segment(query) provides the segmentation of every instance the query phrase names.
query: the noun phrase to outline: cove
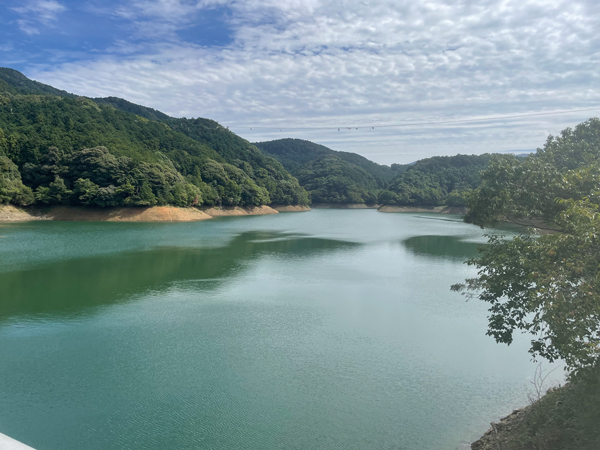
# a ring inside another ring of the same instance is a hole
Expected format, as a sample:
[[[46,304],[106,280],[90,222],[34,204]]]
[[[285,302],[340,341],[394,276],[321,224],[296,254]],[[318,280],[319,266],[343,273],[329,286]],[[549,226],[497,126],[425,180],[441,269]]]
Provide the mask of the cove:
[[[481,229],[462,223],[460,217],[429,214],[382,214],[372,210],[316,210],[309,212],[210,220],[205,222],[169,224],[41,222],[0,225],[0,431],[39,450],[54,449],[381,449],[434,450],[463,449],[486,430],[490,422],[527,403],[528,385],[535,368],[527,352],[527,336],[506,348],[486,336],[486,305],[451,292],[449,286],[474,273],[464,262],[485,242]]]

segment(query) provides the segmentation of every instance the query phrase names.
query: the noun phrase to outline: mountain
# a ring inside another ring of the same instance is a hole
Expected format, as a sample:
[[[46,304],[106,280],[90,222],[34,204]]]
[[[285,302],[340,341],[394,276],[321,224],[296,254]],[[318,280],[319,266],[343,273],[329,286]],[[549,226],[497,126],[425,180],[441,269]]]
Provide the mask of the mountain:
[[[423,206],[430,205],[443,205],[464,206],[470,191],[480,185],[480,173],[489,163],[490,155],[461,155],[426,158],[409,164],[394,164],[390,167],[378,164],[360,155],[354,153],[335,151],[324,146],[300,139],[282,139],[254,144],[266,154],[274,157],[299,180],[300,184],[310,193],[313,203],[370,203]]]
[[[336,151],[324,146],[306,140],[286,138],[272,141],[254,143],[256,146],[264,152],[272,156],[281,162],[283,166],[293,174],[298,172],[302,166],[323,156],[334,156],[348,163],[361,168],[369,174],[381,185],[393,178],[395,174],[389,166],[381,165],[355,153]]]
[[[376,203],[379,190],[386,187],[387,183],[398,173],[388,166],[378,164],[360,155],[354,153],[337,151],[309,141],[298,139],[282,139],[254,144],[266,154],[275,158],[300,181],[300,183],[311,195],[313,203]],[[395,165],[400,171],[402,166]]]
[[[26,193],[15,194],[15,185],[23,186],[21,190],[31,190],[35,203],[107,206],[172,204],[180,206],[213,205],[307,204],[308,194],[277,160],[262,153],[259,149],[215,122],[207,119],[175,119],[161,112],[114,97],[92,99],[77,96],[31,80],[13,69],[0,68],[0,155],[6,159],[0,166],[0,198],[21,204],[31,203],[31,196]],[[8,185],[10,171],[10,196]]]
[[[477,155],[459,155],[453,156],[442,156],[423,159],[405,167],[402,173],[396,176],[389,184],[387,191],[381,194],[380,200],[386,204],[409,205],[441,205],[464,206],[471,191],[481,185],[481,173],[488,165],[491,158],[491,154]]]
[[[11,68],[0,68],[0,92],[16,94],[22,94],[26,95],[31,94],[44,94],[65,97],[75,97],[75,95],[62,90],[57,89],[51,86],[40,83],[29,79],[21,73]]]

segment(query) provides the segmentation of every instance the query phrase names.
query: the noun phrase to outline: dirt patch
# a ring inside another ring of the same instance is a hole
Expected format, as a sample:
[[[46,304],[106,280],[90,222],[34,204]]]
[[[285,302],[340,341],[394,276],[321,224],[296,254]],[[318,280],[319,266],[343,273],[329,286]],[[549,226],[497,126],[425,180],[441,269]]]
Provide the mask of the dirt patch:
[[[307,206],[295,205],[273,205],[271,207],[279,212],[302,212],[309,211],[312,209],[311,208]]]
[[[266,205],[261,206],[243,207],[214,207],[201,210],[208,215],[212,217],[237,216],[260,215],[277,214],[278,211]]]
[[[16,207],[12,205],[0,205],[0,222],[18,222],[38,220],[48,220],[40,210],[29,208],[22,208]]]
[[[420,213],[425,212],[445,214],[455,214],[464,215],[467,211],[466,207],[456,206],[401,206],[385,205],[378,208],[378,212],[395,213]]]
[[[181,208],[170,206],[160,206],[158,207],[131,207],[99,209],[68,207],[56,207],[51,210],[48,215],[54,220],[65,221],[100,221],[123,222],[188,222],[206,220],[212,217],[194,208]]]
[[[0,221],[9,222],[39,220],[70,221],[100,221],[123,222],[190,222],[211,219],[211,216],[195,208],[180,208],[171,206],[149,207],[92,208],[63,206],[44,208],[16,208],[12,206],[4,206],[0,211]]]

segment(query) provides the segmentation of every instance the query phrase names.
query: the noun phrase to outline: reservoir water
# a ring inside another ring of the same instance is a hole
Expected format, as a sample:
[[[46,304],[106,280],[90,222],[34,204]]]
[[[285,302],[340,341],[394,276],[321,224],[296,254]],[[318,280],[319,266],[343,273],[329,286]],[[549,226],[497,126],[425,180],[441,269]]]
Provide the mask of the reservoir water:
[[[385,214],[370,210],[316,210],[304,213],[221,219],[195,223],[159,224],[36,222],[0,225],[0,431],[39,450],[294,449],[367,449],[443,450],[462,449],[488,429],[490,422],[527,403],[535,367],[527,352],[529,338],[520,335],[509,348],[486,336],[486,305],[451,292],[450,285],[474,274],[474,269],[463,264],[485,240],[481,229],[461,222],[460,217],[429,214]]]

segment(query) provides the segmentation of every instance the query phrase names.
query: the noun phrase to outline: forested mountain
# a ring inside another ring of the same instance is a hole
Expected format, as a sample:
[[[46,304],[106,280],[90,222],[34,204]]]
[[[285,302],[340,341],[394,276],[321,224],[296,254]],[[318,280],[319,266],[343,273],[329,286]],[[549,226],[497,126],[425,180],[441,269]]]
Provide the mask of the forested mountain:
[[[464,205],[470,192],[480,184],[480,173],[489,163],[489,155],[426,158],[410,165],[380,165],[357,154],[337,151],[301,139],[287,139],[251,144],[210,119],[173,118],[159,111],[115,97],[93,98],[80,97],[31,80],[15,70],[0,68],[0,200],[23,204],[39,203],[107,206],[173,204],[181,206],[210,205],[305,204],[309,202],[308,190],[314,203],[371,203],[409,205]]]
[[[310,193],[312,201],[316,203],[361,203],[374,204],[377,200],[378,184],[376,179],[362,168],[332,155],[324,155],[303,165],[295,174],[302,186]]]
[[[460,206],[465,205],[472,190],[478,187],[481,182],[481,173],[488,165],[491,157],[488,153],[483,155],[464,155],[433,157],[421,160],[404,168],[405,170],[390,182],[388,189],[380,194],[380,201],[387,204],[408,205],[443,205]]]
[[[126,112],[132,113],[149,120],[158,121],[164,121],[170,119],[170,116],[152,108],[141,106],[117,97],[107,97],[103,98],[94,98],[92,99],[95,103],[109,105],[116,109]]]
[[[384,182],[393,178],[395,174],[389,166],[381,165],[374,162],[358,154],[349,152],[336,151],[329,148],[306,140],[286,138],[286,139],[255,143],[256,146],[264,152],[279,160],[285,168],[293,174],[297,173],[303,165],[323,156],[334,156],[348,163],[352,164],[361,168],[377,180],[381,187]]]
[[[299,179],[301,185],[311,193],[313,202],[352,203],[376,203],[378,194],[397,173],[388,166],[378,164],[360,155],[354,153],[337,151],[309,141],[298,139],[282,139],[273,141],[261,142],[254,144],[265,153],[272,156],[281,162],[283,166]],[[395,165],[398,170],[403,166]]]
[[[272,141],[256,143],[257,147],[276,158],[299,180],[301,185],[310,192],[313,202],[356,203],[371,203],[405,205],[465,205],[470,192],[480,185],[480,173],[489,163],[490,155],[459,155],[448,157],[433,157],[404,165],[394,164],[390,167],[378,164],[354,153],[334,151],[324,146],[298,139],[283,139]]]
[[[21,73],[13,69],[7,68],[0,68],[0,92],[4,93],[8,92],[14,94],[46,94],[64,97],[75,97],[76,95],[67,92],[39,82],[31,80]]]
[[[107,206],[173,204],[180,206],[213,205],[307,204],[309,200],[306,192],[278,161],[263,154],[253,145],[214,122],[206,119],[175,119],[155,110],[137,105],[118,98],[94,99],[79,97],[30,80],[12,69],[0,69],[0,200],[23,204],[39,203]]]

